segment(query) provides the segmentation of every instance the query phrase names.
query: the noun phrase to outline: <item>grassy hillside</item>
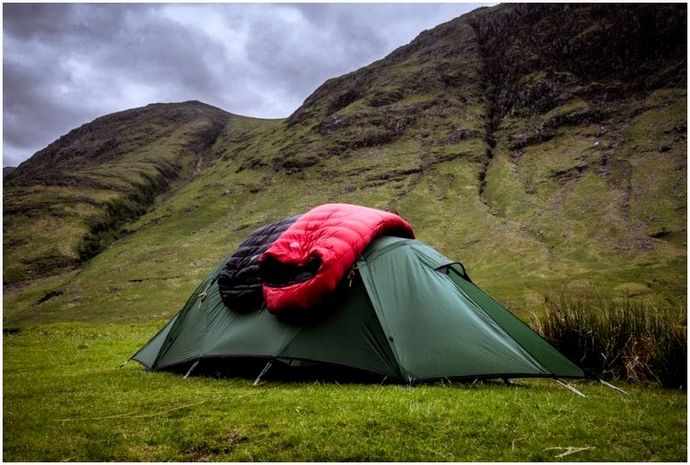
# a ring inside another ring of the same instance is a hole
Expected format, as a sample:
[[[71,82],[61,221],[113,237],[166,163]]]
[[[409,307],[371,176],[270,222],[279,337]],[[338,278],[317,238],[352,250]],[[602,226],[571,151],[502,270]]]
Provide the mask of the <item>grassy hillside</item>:
[[[225,124],[229,114],[216,108],[196,102],[173,105],[154,105],[101,117],[70,132],[33,156],[4,178],[4,264],[3,283],[8,284],[35,279],[78,266],[104,249],[117,237],[121,226],[144,213],[158,195],[182,181],[187,181],[203,167],[205,153]]]
[[[686,120],[685,55],[683,6],[507,6],[477,11],[430,30],[382,60],[321,85],[286,121],[236,117],[197,102],[151,106],[105,117],[72,132],[40,152],[9,175],[5,193],[5,284],[4,324],[66,320],[135,321],[174,315],[199,279],[256,227],[329,201],[350,202],[398,212],[414,223],[418,236],[465,264],[476,281],[520,313],[538,312],[548,294],[652,299],[658,306],[680,306],[686,297]],[[563,33],[553,20],[560,15],[569,18],[570,29]]]
[[[325,202],[348,202],[394,211],[412,221],[418,237],[465,265],[474,281],[528,320],[544,310],[546,297],[644,300],[637,308],[677,309],[686,305],[687,220],[686,5],[510,5],[478,10],[420,34],[414,41],[371,65],[322,84],[288,119],[268,120],[237,116],[199,102],[152,105],[98,118],[60,138],[4,177],[3,456],[6,460],[99,461],[312,461],[686,461],[686,393],[647,384],[623,385],[629,396],[588,381],[577,382],[588,398],[579,398],[549,380],[522,381],[518,388],[497,383],[419,385],[415,387],[268,381],[255,388],[243,379],[212,379],[146,372],[134,363],[117,368],[180,309],[198,282],[254,229]],[[609,334],[623,334],[615,321]]]

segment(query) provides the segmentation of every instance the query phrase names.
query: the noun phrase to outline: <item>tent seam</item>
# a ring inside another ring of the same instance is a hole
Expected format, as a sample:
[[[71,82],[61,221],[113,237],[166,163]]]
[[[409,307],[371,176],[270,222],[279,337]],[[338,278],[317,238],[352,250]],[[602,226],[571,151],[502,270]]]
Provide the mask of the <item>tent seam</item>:
[[[392,335],[385,316],[379,309],[381,307],[378,293],[374,287],[372,290],[368,284],[369,279],[362,279],[364,285],[367,292],[367,294],[372,302],[372,306],[378,317],[377,319],[384,335],[386,341],[390,346],[397,365],[397,370],[401,379],[413,380],[408,372],[401,363],[396,344],[395,339]],[[369,271],[366,259],[357,260],[357,266],[360,270],[365,269],[368,274]],[[370,292],[375,293],[375,304]],[[399,244],[401,241],[391,245]]]

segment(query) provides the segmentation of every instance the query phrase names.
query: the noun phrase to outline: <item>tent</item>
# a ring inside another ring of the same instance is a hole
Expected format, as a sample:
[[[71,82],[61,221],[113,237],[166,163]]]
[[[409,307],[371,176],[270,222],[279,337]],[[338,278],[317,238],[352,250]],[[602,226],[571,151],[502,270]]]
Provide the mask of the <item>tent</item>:
[[[208,363],[230,366],[248,360],[260,361],[262,366],[272,362],[288,364],[312,363],[358,370],[411,384],[418,380],[449,378],[509,378],[528,377],[583,378],[583,372],[516,317],[472,282],[461,264],[445,257],[428,244],[418,240],[384,236],[373,241],[357,261],[354,272],[342,282],[336,296],[327,303],[328,311],[319,312],[320,317],[312,321],[294,321],[279,318],[264,309],[247,313],[233,311],[224,305],[218,292],[217,277],[223,266],[224,261],[199,285],[181,311],[132,357],[150,370],[191,370]]]

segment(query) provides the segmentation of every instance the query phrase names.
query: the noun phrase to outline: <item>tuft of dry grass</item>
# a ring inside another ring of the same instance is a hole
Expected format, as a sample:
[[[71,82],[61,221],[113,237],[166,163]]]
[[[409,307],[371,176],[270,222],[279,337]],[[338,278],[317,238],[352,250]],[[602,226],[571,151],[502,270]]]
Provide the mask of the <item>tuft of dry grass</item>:
[[[620,301],[601,299],[572,299],[561,297],[557,299],[547,299],[546,305],[547,311],[537,320],[537,329],[551,344],[585,370],[587,374],[596,377],[636,382],[647,381],[657,381],[666,387],[686,389],[687,367],[687,333],[686,313],[684,309],[677,310],[659,309],[647,302],[630,300]]]

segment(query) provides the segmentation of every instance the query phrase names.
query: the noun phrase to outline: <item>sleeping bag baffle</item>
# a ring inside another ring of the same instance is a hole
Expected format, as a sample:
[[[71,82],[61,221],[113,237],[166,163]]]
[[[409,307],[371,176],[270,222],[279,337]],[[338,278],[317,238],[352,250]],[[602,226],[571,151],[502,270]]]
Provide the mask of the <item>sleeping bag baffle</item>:
[[[324,204],[308,211],[287,228],[259,258],[259,272],[262,283],[264,300],[268,310],[273,313],[279,313],[288,309],[308,310],[321,302],[324,297],[333,291],[372,240],[382,235],[395,236],[413,239],[415,235],[410,224],[398,215],[380,210],[349,204]]]

